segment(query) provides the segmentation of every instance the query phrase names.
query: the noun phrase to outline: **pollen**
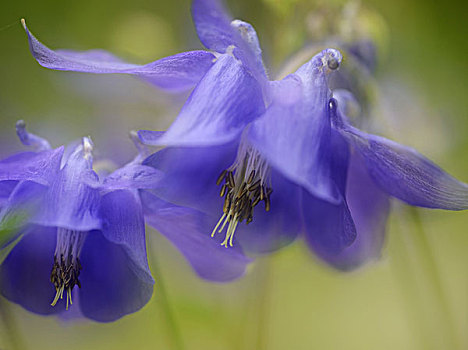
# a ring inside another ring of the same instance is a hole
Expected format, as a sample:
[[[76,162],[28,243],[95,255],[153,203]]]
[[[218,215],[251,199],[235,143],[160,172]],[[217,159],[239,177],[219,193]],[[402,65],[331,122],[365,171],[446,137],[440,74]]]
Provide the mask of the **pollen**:
[[[66,302],[66,309],[68,310],[69,306],[73,304],[72,297],[72,292],[74,287],[77,286],[81,289],[81,285],[79,278],[82,268],[79,256],[87,234],[86,232],[77,231],[58,228],[57,231],[57,243],[54,258],[54,262],[50,278],[51,283],[55,286],[56,293],[51,305],[54,306],[65,296]]]
[[[261,157],[259,153],[251,147],[243,145],[239,148],[238,155],[235,163],[228,169],[224,170],[219,176],[216,182],[218,186],[222,184],[220,191],[220,196],[224,198],[223,213],[217,224],[212,232],[211,237],[214,237],[216,233],[222,233],[227,226],[225,238],[221,244],[227,248],[233,246],[233,242],[234,234],[239,223],[245,222],[248,224],[253,221],[254,215],[254,208],[262,201],[264,201],[265,211],[270,211],[270,196],[273,191],[271,187],[267,185],[269,174],[269,168],[265,160]]]

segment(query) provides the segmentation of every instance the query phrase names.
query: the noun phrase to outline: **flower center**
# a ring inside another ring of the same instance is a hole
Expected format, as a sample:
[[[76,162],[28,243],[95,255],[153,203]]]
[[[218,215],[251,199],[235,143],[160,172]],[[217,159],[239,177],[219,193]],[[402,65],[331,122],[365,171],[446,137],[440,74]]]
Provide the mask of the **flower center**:
[[[51,272],[50,281],[54,284],[56,291],[55,297],[51,304],[52,306],[56,305],[59,299],[63,299],[63,294],[66,293],[66,307],[67,311],[72,302],[72,291],[75,285],[81,288],[79,277],[81,269],[82,269],[79,256],[88,232],[70,230],[62,228],[57,228],[57,242],[54,257],[54,264]]]
[[[253,220],[254,208],[258,205],[260,201],[264,201],[266,211],[270,211],[270,196],[273,191],[266,183],[269,178],[270,169],[267,163],[255,149],[245,143],[241,142],[236,160],[233,165],[221,173],[216,182],[218,186],[223,183],[220,192],[220,196],[225,198],[223,208],[223,214],[212,232],[211,237],[215,236],[216,232],[221,233],[227,225],[227,229],[225,238],[221,245],[233,247],[233,237],[238,224],[244,221],[248,224]]]

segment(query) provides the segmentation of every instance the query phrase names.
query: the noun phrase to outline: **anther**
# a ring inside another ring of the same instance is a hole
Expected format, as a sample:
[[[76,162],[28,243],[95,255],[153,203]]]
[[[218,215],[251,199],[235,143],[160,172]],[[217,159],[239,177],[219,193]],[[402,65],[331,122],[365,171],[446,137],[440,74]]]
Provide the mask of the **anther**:
[[[73,303],[72,298],[72,291],[75,286],[82,287],[79,278],[80,272],[82,268],[79,256],[86,236],[86,232],[73,231],[60,228],[57,231],[57,244],[54,256],[54,262],[50,277],[50,281],[54,286],[56,290],[56,294],[51,304],[54,307],[61,298],[62,300],[65,292],[66,299],[66,310]]]
[[[228,170],[223,170],[219,176],[216,182],[216,184],[218,187],[225,178],[227,171]]]

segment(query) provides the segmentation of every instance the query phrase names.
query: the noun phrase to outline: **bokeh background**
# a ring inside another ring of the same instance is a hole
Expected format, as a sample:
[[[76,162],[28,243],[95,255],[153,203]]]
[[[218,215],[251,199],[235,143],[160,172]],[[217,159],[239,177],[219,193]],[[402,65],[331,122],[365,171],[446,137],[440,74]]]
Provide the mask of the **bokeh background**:
[[[0,325],[0,349],[60,349],[272,349],[468,349],[468,212],[413,210],[395,201],[389,222],[387,240],[381,260],[352,273],[340,273],[323,266],[299,241],[277,253],[257,260],[244,278],[229,284],[209,284],[197,278],[179,253],[154,231],[147,231],[150,262],[156,281],[154,297],[143,310],[111,324],[99,324],[86,321],[66,321],[34,315],[2,299],[1,306],[10,317]],[[102,48],[135,62],[145,63],[167,55],[200,47],[190,17],[190,3],[186,0],[152,0],[10,1],[2,0],[0,15],[0,156],[22,148],[15,137],[14,126],[16,119],[26,119],[30,129],[59,145],[89,134],[95,143],[97,159],[110,158],[119,165],[134,156],[134,149],[127,136],[131,129],[164,129],[170,124],[186,97],[165,94],[131,77],[57,72],[41,68],[29,54],[26,38],[19,21],[22,16],[41,41],[53,48],[87,49]],[[380,132],[416,148],[461,180],[468,182],[468,72],[467,9],[464,1],[410,0],[371,0],[350,4],[340,0],[232,0],[226,2],[234,16],[252,22],[257,30],[272,77],[304,46],[338,38],[346,40],[364,36],[375,40],[378,48],[378,64],[374,77],[369,80],[372,98],[369,102],[370,116],[381,121]]]

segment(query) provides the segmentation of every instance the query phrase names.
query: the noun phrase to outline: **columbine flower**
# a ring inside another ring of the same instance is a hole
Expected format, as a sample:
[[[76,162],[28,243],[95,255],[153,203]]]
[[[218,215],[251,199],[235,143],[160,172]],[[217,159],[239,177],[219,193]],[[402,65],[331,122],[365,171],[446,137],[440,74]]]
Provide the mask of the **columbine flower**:
[[[294,74],[282,81],[272,83],[272,97],[280,102],[282,108],[292,108],[272,122],[273,116],[265,112],[260,84],[245,70],[244,65],[227,56],[222,58],[205,76],[195,89],[176,120],[165,133],[140,132],[140,137],[148,144],[168,147],[152,155],[144,163],[162,171],[164,177],[154,192],[168,201],[195,208],[217,218],[213,220],[212,237],[223,236],[222,244],[227,247],[235,246],[236,239],[244,248],[253,251],[270,251],[291,242],[302,229],[302,192],[306,191],[319,198],[335,203],[340,200],[338,191],[330,178],[330,170],[318,166],[322,158],[329,157],[323,135],[329,128],[329,120],[327,125],[327,104],[331,94],[327,85],[327,75],[339,66],[342,57],[337,50],[328,49],[317,55]],[[328,239],[329,249],[342,249],[354,240],[353,232],[334,231]],[[229,75],[246,77],[241,80],[243,86],[239,88],[239,79],[227,79]],[[267,144],[276,144],[271,150],[263,145]],[[274,135],[267,129],[271,126],[276,129]]]
[[[199,50],[186,52],[163,58],[145,65],[131,64],[103,50],[76,51],[70,50],[52,50],[40,43],[28,29],[23,18],[21,22],[28,36],[31,52],[39,64],[47,68],[58,70],[84,72],[101,74],[116,73],[134,75],[160,88],[170,91],[179,91],[189,89],[196,85],[209,69],[213,66],[216,59],[225,54],[233,55],[245,64],[253,75],[260,81],[266,82],[266,75],[261,58],[261,52],[255,32],[251,25],[239,20],[231,21],[219,2],[215,0],[194,0],[192,7],[192,15],[200,40],[210,51]]]
[[[333,121],[339,120],[334,108],[329,108],[331,93],[328,87],[328,75],[339,67],[342,58],[337,50],[327,49],[280,82],[266,82],[261,79],[261,67],[254,73],[253,65],[247,60],[237,60],[238,66],[229,63],[229,56],[221,58],[198,84],[176,120],[165,134],[140,131],[140,138],[148,144],[168,147],[148,158],[144,163],[161,170],[165,176],[155,193],[168,200],[199,209],[211,215],[219,213],[212,232],[213,236],[224,235],[223,245],[230,247],[236,242],[252,251],[269,251],[290,242],[299,232],[303,232],[311,248],[325,261],[339,269],[351,269],[379,255],[389,208],[389,199],[385,191],[413,205],[458,210],[468,207],[466,185],[455,180],[420,156],[411,158],[412,151],[404,151],[405,156],[401,161],[395,149],[386,150],[386,156],[379,159],[379,147],[373,149],[372,162],[382,162],[368,170],[362,164],[369,165],[364,134],[358,134],[363,140],[360,144],[360,152],[351,152],[349,143],[353,144],[350,130]],[[210,32],[209,41],[215,46],[216,40],[227,45],[226,16],[209,10],[201,23],[197,23],[200,36]],[[226,71],[237,77],[245,75],[243,90],[238,87],[239,81],[229,76]],[[261,62],[260,51],[251,49],[250,54],[257,57],[256,62]],[[248,43],[259,43],[251,29]],[[377,168],[385,179],[374,180]],[[251,97],[249,102],[244,101],[246,95]],[[262,93],[263,101],[257,96]]]
[[[251,260],[244,255],[240,247],[230,250],[223,249],[219,244],[219,240],[213,240],[206,234],[212,224],[209,216],[201,212],[191,208],[175,205],[165,201],[151,193],[149,189],[159,188],[163,175],[152,167],[140,164],[150,154],[150,150],[140,141],[136,133],[132,132],[131,137],[139,152],[133,161],[105,178],[104,183],[104,188],[109,188],[114,182],[120,186],[124,185],[130,188],[139,188],[139,194],[142,202],[145,219],[148,224],[155,228],[171,242],[185,257],[199,276],[209,281],[226,282],[242,276]]]
[[[136,192],[128,188],[125,182],[118,186],[118,181],[114,181],[103,191],[104,185],[97,186],[98,176],[92,169],[92,143],[87,137],[66,157],[61,157],[64,149],[51,150],[47,142],[35,142],[42,139],[26,132],[21,122],[18,126],[18,134],[24,143],[38,144],[44,149],[36,153],[21,153],[0,163],[1,180],[17,182],[0,214],[2,221],[19,210],[28,209],[26,219],[18,229],[21,239],[13,248],[0,267],[0,288],[3,296],[33,312],[44,314],[58,313],[71,307],[79,308],[84,316],[102,322],[111,321],[138,310],[145,305],[152,295],[154,281],[149,270],[146,255],[144,223],[141,203]]]
[[[338,177],[342,179],[341,191],[345,201],[348,205],[358,233],[355,243],[333,259],[341,266],[355,265],[367,259],[378,256],[382,244],[388,208],[389,195],[412,205],[428,208],[451,210],[468,210],[468,185],[457,180],[415,150],[385,138],[364,132],[352,126],[345,114],[350,95],[341,91],[337,91],[334,98],[330,100],[329,107],[332,129],[340,142],[335,144],[330,152],[341,155]],[[313,245],[312,231],[308,233],[308,242]]]
[[[200,276],[213,281],[227,281],[241,276],[250,260],[244,256],[240,249],[225,251],[215,242],[197,233],[206,230],[207,224],[206,216],[192,209],[172,205],[146,192],[146,188],[155,188],[161,176],[154,168],[140,164],[147,152],[146,148],[137,142],[140,152],[134,160],[101,179],[92,169],[92,143],[87,137],[67,156],[63,156],[63,147],[56,150],[50,150],[49,142],[25,131],[25,123],[19,122],[17,126],[18,134],[25,145],[36,146],[36,152],[21,153],[0,162],[0,185],[8,181],[13,187],[0,213],[1,225],[20,212],[23,218],[16,226],[16,236],[23,236],[0,266],[0,288],[2,295],[31,311],[41,314],[54,314],[72,307],[86,317],[99,321],[108,322],[140,309],[151,297],[154,282],[147,264],[143,215],[144,210],[149,223],[160,231],[183,253]],[[8,241],[0,244],[0,249],[16,237],[10,237]]]
[[[193,2],[192,13],[197,32],[203,44],[218,53],[215,62],[199,82],[183,108],[177,120],[164,135],[147,132],[139,133],[146,144],[170,146],[150,158],[145,162],[164,172],[164,179],[154,191],[157,196],[172,203],[193,208],[212,217],[213,223],[208,233],[227,247],[233,247],[236,240],[248,249],[254,251],[270,251],[291,242],[302,229],[302,213],[301,192],[305,189],[315,196],[333,203],[339,202],[339,194],[329,176],[330,171],[316,167],[322,157],[321,133],[327,128],[327,104],[330,96],[326,74],[338,68],[342,57],[337,50],[325,50],[300,69],[297,73],[280,83],[291,88],[285,94],[278,82],[269,82],[262,62],[261,51],[255,31],[250,24],[237,20],[232,21],[217,1],[199,0]],[[290,152],[278,147],[281,160],[266,157],[254,138],[255,132],[260,133],[266,122],[258,120],[275,94],[280,95],[284,105],[294,105],[297,100],[304,100],[314,105],[298,117],[309,122],[297,130],[293,130],[297,122],[284,118],[278,125],[294,142],[284,145]],[[28,33],[32,51],[39,63],[50,68],[85,71],[95,71],[96,61],[83,65],[75,59],[84,53],[54,52],[44,47]],[[341,250],[354,240],[354,232],[335,230],[326,243],[334,250]],[[309,148],[306,156],[300,151]]]

